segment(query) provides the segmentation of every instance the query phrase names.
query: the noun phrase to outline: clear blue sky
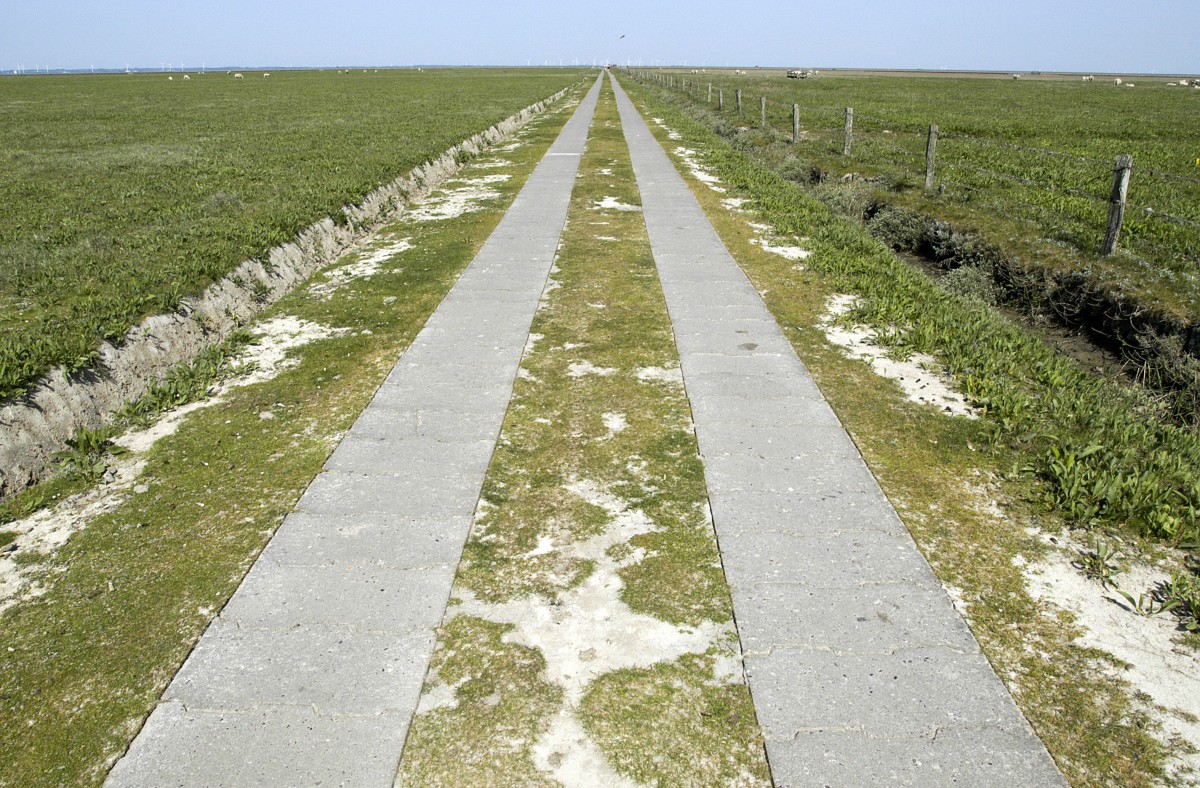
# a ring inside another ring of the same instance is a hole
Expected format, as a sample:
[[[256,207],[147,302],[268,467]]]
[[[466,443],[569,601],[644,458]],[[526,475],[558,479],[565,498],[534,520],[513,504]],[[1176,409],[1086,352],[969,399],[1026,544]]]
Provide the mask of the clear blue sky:
[[[0,13],[0,71],[17,68],[157,67],[161,64],[265,66],[590,63],[597,61],[725,66],[734,65],[1189,73],[1200,70],[1200,27],[1195,0],[1156,0],[1139,2],[1056,0],[873,0],[809,3],[798,0],[583,1],[479,0],[372,2],[365,0],[193,0],[187,3],[138,0],[4,0]]]

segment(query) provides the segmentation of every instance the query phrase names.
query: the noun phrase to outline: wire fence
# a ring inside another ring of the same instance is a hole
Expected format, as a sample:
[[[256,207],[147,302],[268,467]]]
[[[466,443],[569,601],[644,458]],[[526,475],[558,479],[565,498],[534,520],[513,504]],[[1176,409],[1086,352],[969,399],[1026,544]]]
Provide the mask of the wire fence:
[[[1072,244],[1083,252],[1107,255],[1119,248],[1122,253],[1180,270],[1200,269],[1200,179],[1136,165],[1129,156],[1120,156],[1113,160],[1015,143],[957,131],[948,131],[878,114],[854,112],[851,108],[792,104],[688,77],[651,72],[632,72],[633,77],[683,94],[722,113],[781,135],[790,135],[793,143],[826,155],[838,155],[905,180],[921,179],[932,197],[976,204],[1035,223],[1049,239]]]

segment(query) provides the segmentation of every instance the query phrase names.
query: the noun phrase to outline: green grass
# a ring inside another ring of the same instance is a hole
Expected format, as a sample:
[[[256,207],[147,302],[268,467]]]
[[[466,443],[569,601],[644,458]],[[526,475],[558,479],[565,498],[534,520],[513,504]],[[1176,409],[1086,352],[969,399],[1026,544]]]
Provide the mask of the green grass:
[[[812,169],[836,176],[852,172],[885,178],[876,188],[880,200],[902,204],[983,234],[995,243],[1031,246],[1021,251],[1057,271],[1080,271],[1120,293],[1192,323],[1200,314],[1200,215],[1200,129],[1194,121],[1200,90],[1165,87],[1166,80],[1143,81],[1134,89],[1076,80],[1012,80],[887,76],[827,76],[797,81],[774,75],[674,75],[701,84],[700,105],[707,104],[707,84],[720,87],[727,93],[723,118],[730,133],[735,125],[759,127],[759,96],[767,96],[769,133],[749,143],[755,146],[776,145],[795,177],[807,179]],[[1129,251],[1104,260],[1097,257],[1105,226],[1106,203],[1063,190],[1072,190],[1107,199],[1116,155],[1133,154],[1135,166],[1120,249]],[[938,182],[947,189],[944,195],[923,192],[925,140],[929,124],[939,125]],[[842,156],[845,107],[855,109],[854,145],[851,157]],[[798,145],[791,145],[792,103],[800,105],[802,137]],[[1172,214],[1193,224],[1170,223],[1141,213],[1142,206]],[[739,119],[731,98],[736,87],[744,90],[744,113]],[[1050,149],[1068,156],[1054,156],[1011,147]],[[1051,188],[1033,187],[1021,181],[1043,182]]]
[[[245,260],[291,238],[301,227],[359,201],[368,192],[530,104],[580,80],[579,70],[441,70],[368,73],[278,72],[266,80],[250,72],[243,81],[216,72],[168,82],[163,75],[96,75],[4,79],[0,88],[0,292],[0,400],[21,392],[54,364],[77,370],[92,363],[100,340],[116,341],[145,315],[173,310],[182,297],[195,294]]]
[[[680,145],[700,151],[701,163],[729,189],[721,195],[692,179],[691,188],[729,249],[749,276],[842,421],[939,578],[960,594],[971,627],[986,656],[1072,785],[1156,785],[1162,780],[1170,749],[1152,735],[1156,724],[1121,679],[1113,658],[1075,643],[1080,633],[1069,615],[1051,610],[1028,594],[1020,564],[1036,563],[1047,547],[1025,528],[1054,532],[1072,519],[1055,501],[1061,492],[1051,474],[1040,472],[1041,452],[1053,443],[1098,440],[1113,450],[1143,455],[1124,467],[1153,467],[1159,432],[1152,415],[1106,385],[1092,381],[1063,359],[1057,359],[1032,336],[986,313],[981,306],[951,298],[896,259],[858,227],[811,198],[654,91],[624,82],[647,115],[659,117],[682,138],[672,142],[663,128],[651,129],[669,151]],[[868,304],[853,319],[943,358],[969,356],[976,373],[1036,404],[1016,418],[993,411],[978,420],[946,417],[930,407],[907,401],[896,385],[829,344],[821,326],[828,298],[835,293],[860,293]],[[766,222],[813,252],[800,267],[751,243],[759,234],[746,221]],[[1132,524],[1118,520],[1101,527],[1136,545]],[[726,196],[748,199],[749,217],[730,212],[720,204]],[[1195,466],[1174,479],[1184,487],[1196,478]],[[1149,494],[1142,502],[1175,501],[1174,494]],[[1120,430],[1108,430],[1102,420],[1124,418]],[[1049,368],[1061,376],[1051,381],[1043,377]],[[1171,438],[1194,444],[1195,435]]]
[[[511,172],[514,178],[494,186],[502,196],[478,211],[443,221],[390,225],[383,235],[409,238],[413,247],[385,262],[376,276],[350,282],[327,297],[303,287],[279,302],[264,316],[289,315],[347,331],[291,352],[295,364],[270,381],[230,391],[222,402],[191,414],[176,433],[153,446],[138,482],[146,488],[90,522],[53,555],[31,555],[22,560],[43,588],[42,596],[13,605],[0,618],[0,734],[7,744],[0,782],[6,785],[99,784],[114,758],[122,752],[201,633],[234,590],[250,564],[324,462],[328,454],[494,227],[565,121],[567,107],[560,107],[527,127],[522,148],[502,155],[512,164],[475,173]],[[276,418],[259,418],[268,409]]]

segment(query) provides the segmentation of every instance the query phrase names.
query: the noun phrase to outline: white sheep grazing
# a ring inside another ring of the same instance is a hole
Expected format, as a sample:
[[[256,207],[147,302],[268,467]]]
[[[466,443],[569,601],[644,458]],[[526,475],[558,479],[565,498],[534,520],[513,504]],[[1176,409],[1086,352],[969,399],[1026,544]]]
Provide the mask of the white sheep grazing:
[[[190,76],[185,74],[182,78],[184,80],[189,80],[191,79]]]
[[[168,76],[168,80],[171,81],[173,81],[173,76]]]
[[[242,73],[234,73],[233,75],[234,79],[243,79],[244,77]]]
[[[271,72],[267,72],[263,74],[263,77],[266,78],[271,76]]]
[[[1133,88],[1135,87],[1135,83],[1125,83],[1125,86],[1129,88]]]
[[[1082,77],[1082,81],[1086,82],[1090,82],[1094,81],[1094,76],[1088,75],[1089,76],[1084,76]]]
[[[1016,73],[1011,74],[1012,78],[1012,79],[1017,80],[1021,79],[1021,75]]]
[[[1114,79],[1114,85],[1115,85],[1119,86],[1123,84],[1123,80],[1119,77]]]

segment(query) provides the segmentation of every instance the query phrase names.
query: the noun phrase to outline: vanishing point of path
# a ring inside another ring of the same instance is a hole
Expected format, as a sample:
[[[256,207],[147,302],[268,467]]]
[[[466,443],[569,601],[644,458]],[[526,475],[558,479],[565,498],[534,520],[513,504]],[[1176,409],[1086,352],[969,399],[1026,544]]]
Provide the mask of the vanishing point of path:
[[[688,665],[718,674],[699,694],[717,684],[736,708],[736,698],[753,698],[750,713],[734,713],[777,785],[1061,785],[1061,778],[762,301],[726,250],[680,175],[614,80],[618,124],[608,94],[596,122],[625,137],[624,164],[615,160],[603,173],[633,172],[621,187],[637,197],[642,210],[613,199],[622,215],[589,223],[621,229],[608,237],[615,244],[635,235],[651,256],[651,273],[634,273],[663,299],[666,341],[679,365],[638,368],[637,380],[666,380],[664,414],[683,403],[689,440],[670,455],[702,457],[708,503],[699,522],[720,561],[709,562],[725,579],[705,622],[659,611],[653,600],[621,601],[641,563],[672,558],[632,544],[663,529],[609,488],[579,477],[567,458],[572,511],[595,521],[571,550],[575,580],[548,575],[541,603],[483,603],[459,567],[473,523],[487,523],[489,463],[502,463],[502,448],[516,454],[504,418],[512,398],[515,408],[537,407],[515,382],[537,380],[528,365],[535,322],[560,330],[547,304],[574,304],[547,285],[562,240],[562,278],[591,309],[587,339],[599,346],[603,327],[617,325],[585,260],[575,275],[567,267],[576,226],[586,222],[572,188],[591,182],[582,168],[603,79],[596,83],[470,267],[465,271],[179,671],[128,752],[110,774],[110,785],[388,785],[413,769],[409,749],[437,738],[422,734],[421,721],[458,704],[480,671],[500,670],[505,647],[533,667],[553,719],[543,724],[532,757],[540,781],[585,785],[625,782],[638,753],[607,758],[595,741],[604,723],[585,718],[592,688],[632,666],[580,679],[589,662],[612,651],[616,620],[629,644],[651,632],[679,670],[660,688],[664,712],[689,688]],[[503,634],[454,686],[436,685],[432,665],[479,645],[446,640],[448,629],[470,620]],[[593,417],[605,433],[589,439],[605,452],[636,431],[615,402]],[[563,359],[571,385],[607,385],[624,373],[608,367]],[[567,623],[580,642],[556,643],[566,658],[547,659],[529,644]],[[570,528],[546,529],[521,559],[541,560]],[[698,750],[719,740],[723,719],[693,726]],[[739,754],[740,783],[759,783],[766,772]],[[489,783],[509,784],[531,780],[506,772],[499,752]],[[477,565],[495,536],[478,532],[467,543]],[[679,402],[672,403],[671,370],[682,375]],[[646,460],[630,458],[630,474],[645,473]],[[504,708],[501,690],[481,700]],[[552,359],[535,369],[552,381]],[[559,609],[580,600],[579,613],[567,616]],[[732,671],[714,653],[734,654]],[[613,664],[638,666],[635,654]]]

